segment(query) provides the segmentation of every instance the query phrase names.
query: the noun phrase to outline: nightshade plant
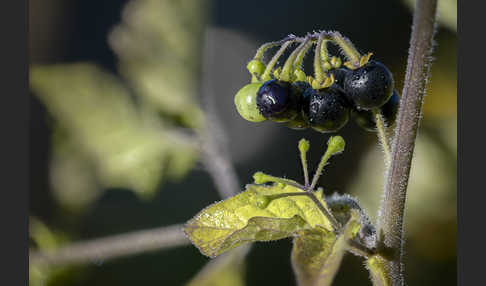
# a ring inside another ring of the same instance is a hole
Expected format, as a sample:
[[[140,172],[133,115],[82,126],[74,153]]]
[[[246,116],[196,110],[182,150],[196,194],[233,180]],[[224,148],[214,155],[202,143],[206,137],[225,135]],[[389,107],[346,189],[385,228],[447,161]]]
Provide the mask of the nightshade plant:
[[[344,151],[345,141],[341,136],[332,136],[312,179],[309,178],[306,154],[310,146],[307,140],[301,139],[298,144],[304,177],[304,184],[285,178],[276,177],[260,172],[254,173],[254,183],[247,185],[242,193],[211,205],[201,211],[185,225],[184,231],[195,246],[205,255],[213,258],[242,244],[259,241],[269,241],[293,237],[292,264],[299,285],[330,285],[338,269],[343,256],[347,251],[366,258],[366,264],[375,285],[391,285],[391,279],[380,261],[375,258],[380,249],[382,257],[388,255],[378,246],[376,229],[356,199],[348,195],[335,194],[325,197],[323,188],[316,185],[325,166],[331,157]],[[393,124],[398,110],[399,96],[395,89],[392,73],[381,63],[371,60],[372,53],[361,55],[349,40],[337,32],[320,32],[306,35],[302,38],[290,35],[282,40],[262,45],[247,66],[252,78],[250,83],[241,88],[235,96],[235,105],[240,115],[246,120],[257,123],[267,120],[282,123],[293,129],[311,128],[322,133],[336,132],[346,125],[352,113],[360,126],[367,130],[377,130],[386,155],[386,163],[391,159],[386,128]],[[314,43],[314,75],[307,75],[302,67],[302,61]],[[346,60],[328,54],[327,43],[338,44]],[[292,51],[282,66],[276,67],[276,63],[286,50],[295,42],[298,46]],[[263,55],[269,48],[281,46],[267,65],[263,61]]]
[[[301,38],[292,35],[280,41],[264,44],[247,66],[253,79],[234,96],[237,110],[244,119],[254,122],[268,120],[279,122],[292,129],[312,128],[321,133],[337,132],[352,118],[366,130],[377,131],[385,154],[386,171],[384,189],[376,224],[372,224],[356,199],[346,195],[325,196],[323,188],[316,185],[328,159],[344,150],[344,139],[339,136],[329,138],[327,150],[310,182],[307,167],[308,140],[302,139],[298,144],[304,175],[304,184],[258,172],[254,176],[254,184],[247,185],[244,192],[236,194],[237,179],[217,141],[217,124],[212,124],[211,113],[203,115],[193,98],[197,57],[194,48],[200,39],[193,34],[202,35],[201,25],[190,13],[191,22],[179,17],[180,11],[203,11],[199,6],[189,10],[186,3],[145,0],[132,0],[124,14],[124,23],[111,33],[110,42],[120,58],[121,74],[129,80],[140,99],[140,107],[128,100],[128,90],[119,80],[92,65],[84,64],[61,65],[52,67],[32,67],[30,75],[30,84],[53,115],[59,119],[59,135],[70,137],[60,155],[70,154],[71,164],[62,164],[58,170],[83,169],[80,161],[93,160],[104,186],[121,184],[132,188],[144,196],[153,192],[160,176],[160,162],[170,162],[170,177],[180,177],[192,164],[195,151],[199,152],[222,197],[230,197],[203,210],[185,225],[185,232],[204,255],[212,257],[242,245],[230,253],[209,263],[188,285],[242,285],[240,265],[249,248],[248,242],[274,240],[293,236],[292,263],[299,285],[330,285],[344,254],[348,252],[364,257],[374,285],[403,285],[403,220],[410,169],[429,69],[437,5],[437,0],[416,0],[406,76],[401,98],[394,88],[393,76],[384,65],[371,60],[371,54],[361,55],[347,39],[336,32],[313,33]],[[64,272],[67,264],[91,262],[100,259],[106,260],[141,252],[187,244],[179,224],[81,242],[53,249],[59,235],[31,218],[30,237],[39,247],[29,253],[31,283],[43,284],[46,279]],[[310,76],[302,69],[302,60],[314,44],[314,72]],[[198,133],[186,137],[167,126],[176,123],[192,129]],[[345,59],[327,54],[327,43],[338,44]],[[299,44],[282,66],[277,67],[277,62],[287,48]],[[262,56],[270,47],[281,46],[276,54],[266,65]],[[388,143],[386,130],[397,119],[393,141]],[[166,36],[163,46],[159,44],[161,34]],[[75,187],[71,176],[64,181]],[[133,157],[133,149],[143,152]],[[165,13],[160,17],[148,12]],[[196,6],[204,1],[190,1]],[[78,156],[71,154],[82,149]],[[91,138],[103,139],[95,143]],[[87,182],[85,176],[78,181]],[[140,109],[145,116],[138,116]]]

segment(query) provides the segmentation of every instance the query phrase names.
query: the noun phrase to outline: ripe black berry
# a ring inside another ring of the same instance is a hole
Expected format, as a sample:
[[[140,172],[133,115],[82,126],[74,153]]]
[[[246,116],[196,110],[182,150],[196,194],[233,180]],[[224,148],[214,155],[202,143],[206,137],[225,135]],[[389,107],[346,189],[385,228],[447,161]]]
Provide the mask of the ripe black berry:
[[[341,90],[332,86],[324,89],[315,90],[311,88],[307,89],[303,97],[309,99],[309,104],[304,105],[303,112],[304,117],[312,128],[317,131],[324,133],[331,132],[335,132],[342,128],[346,124],[349,119],[350,114],[349,103]]]
[[[348,73],[349,74],[351,72],[350,70],[344,67],[339,68],[335,69],[329,71],[329,73],[333,74],[334,78],[334,84],[341,88],[342,89],[344,89],[344,81]]]
[[[355,70],[350,71],[346,76],[344,82],[344,89],[346,94],[355,104],[359,109],[370,109],[379,107],[385,104],[391,96],[393,91],[394,85],[393,76],[386,66],[376,61],[371,61],[363,66]]]
[[[301,81],[296,82],[292,83],[292,87],[293,94],[297,100],[297,113],[296,117],[287,123],[286,122],[286,126],[292,129],[297,130],[302,130],[306,129],[310,127],[308,123],[304,118],[302,114],[302,109],[304,105],[309,104],[309,101],[304,98],[304,93],[307,89],[312,87],[307,82]]]
[[[384,105],[379,108],[379,110],[383,117],[387,126],[391,126],[395,122],[399,107],[400,98],[396,89],[394,89],[392,95],[388,101]],[[376,131],[376,127],[375,118],[372,111],[362,110],[358,110],[354,109],[352,113],[355,121],[359,126],[365,130],[370,131]]]
[[[259,89],[257,93],[256,102],[258,108],[263,116],[268,119],[278,122],[288,122],[297,116],[297,99],[294,95],[290,83],[273,79],[264,83]]]

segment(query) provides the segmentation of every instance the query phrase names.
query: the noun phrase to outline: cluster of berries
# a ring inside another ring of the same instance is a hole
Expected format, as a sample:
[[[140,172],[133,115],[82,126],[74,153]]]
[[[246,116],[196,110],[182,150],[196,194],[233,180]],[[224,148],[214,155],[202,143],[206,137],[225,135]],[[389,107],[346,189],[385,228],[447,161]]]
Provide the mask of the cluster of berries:
[[[252,82],[239,90],[235,97],[235,104],[240,115],[245,119],[252,122],[259,122],[267,120],[284,123],[288,127],[294,129],[305,129],[310,127],[317,131],[324,133],[339,131],[353,117],[360,127],[370,131],[376,130],[376,123],[377,116],[381,116],[388,126],[394,123],[398,109],[399,101],[399,96],[394,86],[393,76],[386,66],[376,61],[370,61],[371,54],[361,56],[354,47],[350,41],[337,32],[321,32],[308,35],[302,39],[291,35],[280,41],[264,44],[257,52],[254,59],[250,61],[247,67],[252,77]],[[314,54],[314,76],[307,76],[301,68],[303,59],[307,52],[316,43]],[[326,45],[329,42],[337,44],[348,61],[343,63],[340,57],[329,57]],[[274,69],[275,65],[288,46],[293,43],[301,43],[290,55],[283,66]],[[281,45],[279,50],[266,66],[262,60],[263,54],[268,48]]]

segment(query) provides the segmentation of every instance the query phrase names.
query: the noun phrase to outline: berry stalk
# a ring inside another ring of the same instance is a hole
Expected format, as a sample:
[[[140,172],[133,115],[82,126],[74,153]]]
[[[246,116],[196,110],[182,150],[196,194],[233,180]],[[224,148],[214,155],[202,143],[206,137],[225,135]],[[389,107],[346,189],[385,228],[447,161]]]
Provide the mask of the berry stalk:
[[[388,138],[386,134],[386,128],[382,114],[380,113],[379,109],[375,108],[374,110],[373,108],[373,116],[374,114],[379,139],[383,148],[384,154],[385,152],[385,160],[386,166],[389,166],[391,158],[391,152]]]
[[[326,77],[322,67],[323,66],[321,56],[321,49],[324,39],[324,35],[322,32],[319,36],[315,50],[314,59],[314,76],[316,81],[320,84],[324,81],[325,77]]]
[[[299,54],[301,50],[303,50],[306,46],[310,39],[309,37],[306,37],[304,41],[292,52],[285,63],[281,73],[280,74],[280,80],[288,82],[290,82],[291,78],[291,74],[294,62]]]
[[[262,77],[261,77],[263,81],[267,81],[270,80],[270,74],[278,60],[282,55],[290,44],[293,43],[293,40],[290,40],[285,42],[274,56],[270,61],[267,66],[264,73],[263,73]]]
[[[311,40],[310,36],[309,39],[309,40],[306,44],[300,51],[295,60],[294,65],[294,69],[302,68],[301,67],[302,63],[305,56],[310,47],[312,46],[315,41],[316,40]]]
[[[348,59],[355,67],[359,67],[361,55],[360,54],[354,46],[350,40],[343,36],[338,32],[333,32],[332,31],[331,36],[333,40],[341,49],[343,53]]]

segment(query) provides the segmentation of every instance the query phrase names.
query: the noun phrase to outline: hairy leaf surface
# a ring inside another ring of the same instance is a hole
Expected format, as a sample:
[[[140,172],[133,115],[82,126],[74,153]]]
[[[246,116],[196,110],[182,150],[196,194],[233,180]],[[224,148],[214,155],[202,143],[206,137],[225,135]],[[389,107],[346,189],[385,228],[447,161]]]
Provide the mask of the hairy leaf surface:
[[[391,276],[387,268],[385,259],[378,255],[375,255],[366,260],[366,267],[369,271],[373,286],[388,286],[392,285]]]
[[[337,235],[333,232],[319,227],[309,230],[305,230],[299,231],[293,243],[292,256],[291,255],[293,269],[296,274],[298,285],[303,286],[325,286],[331,284],[338,270],[343,257],[347,249],[347,240],[355,236],[358,231],[360,226],[358,222],[359,216],[358,212],[352,212],[352,216],[348,223],[345,225],[341,234]]]
[[[271,201],[266,208],[259,207],[259,203],[264,196],[295,192],[305,192],[292,186],[280,184],[275,184],[271,186],[257,185],[247,185],[246,190],[239,194],[226,200],[211,205],[203,210],[187,223],[184,230],[190,239],[205,256],[214,257],[228,250],[248,242],[277,240],[293,236],[299,231],[319,227],[326,230],[332,230],[331,224],[310,198],[303,196],[295,196],[276,199]],[[319,200],[325,207],[325,203],[320,193],[316,193]]]

